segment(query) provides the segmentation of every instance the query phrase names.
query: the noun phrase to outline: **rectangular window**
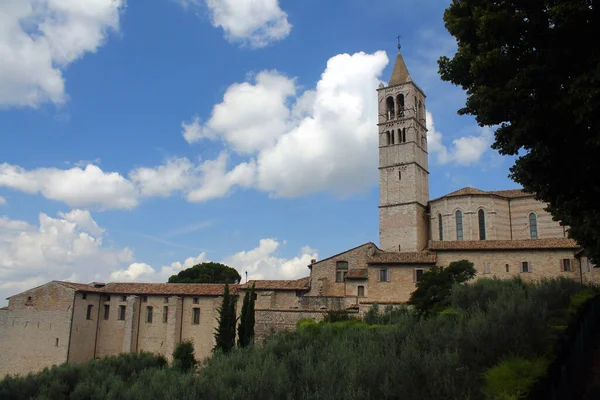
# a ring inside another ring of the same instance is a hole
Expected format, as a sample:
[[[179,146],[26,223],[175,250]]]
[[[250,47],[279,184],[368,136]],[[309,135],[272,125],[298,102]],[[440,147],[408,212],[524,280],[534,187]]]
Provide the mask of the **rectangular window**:
[[[85,300],[87,299],[87,293],[82,293],[82,299]]]
[[[109,318],[110,309],[110,305],[105,304],[104,307],[104,320],[108,320]]]
[[[364,297],[365,295],[364,286],[360,285],[362,286],[358,286],[358,296],[360,297]]]
[[[106,295],[105,300],[106,301],[110,301],[111,297],[110,295]]]
[[[527,273],[531,272],[530,267],[530,266],[529,262],[522,262],[521,265],[521,272]]]
[[[507,273],[509,272],[509,264],[505,264],[505,268]]]
[[[168,296],[164,296],[163,301],[164,303],[168,303],[169,299],[169,298]]]
[[[146,303],[148,302],[148,296],[143,296],[142,299],[143,302]]]
[[[336,264],[336,282],[343,282],[345,281],[345,277],[348,272],[348,268],[349,266],[347,261],[337,261]]]
[[[571,260],[569,259],[562,259],[561,261],[562,267],[562,271],[565,272],[570,272],[572,271],[571,266]]]
[[[198,297],[194,297],[193,300],[193,304],[199,304],[199,299]]]
[[[59,338],[56,338],[55,341],[55,346],[58,346],[59,344]]]
[[[126,306],[121,305],[120,307],[119,305],[119,320],[125,320],[125,318]]]
[[[379,272],[378,280],[381,282],[389,282],[390,280],[390,275],[388,270],[386,269],[380,269]]]
[[[121,300],[122,302],[126,302],[127,301],[127,297],[128,296],[125,295],[121,296]]]
[[[91,320],[91,316],[93,308],[93,305],[88,305],[87,308],[86,318],[87,320]]]
[[[199,324],[200,322],[200,308],[193,308],[193,319],[192,323],[195,324]]]
[[[152,323],[153,317],[153,308],[152,306],[148,306],[147,309],[147,315],[146,322],[148,323]]]
[[[420,282],[423,278],[424,269],[423,271],[423,269],[417,269],[415,272],[415,278],[416,282]]]
[[[164,306],[163,311],[163,322],[166,323],[168,322],[168,306]]]
[[[490,272],[490,263],[488,262],[484,262],[484,274],[489,274]]]

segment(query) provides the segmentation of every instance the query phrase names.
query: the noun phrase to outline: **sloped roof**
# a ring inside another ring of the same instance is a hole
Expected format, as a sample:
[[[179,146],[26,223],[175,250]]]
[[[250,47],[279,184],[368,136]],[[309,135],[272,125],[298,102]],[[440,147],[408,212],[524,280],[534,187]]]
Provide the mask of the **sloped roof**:
[[[368,269],[364,268],[360,268],[362,269],[350,269],[345,278],[348,279],[367,279],[368,277]]]
[[[551,238],[547,239],[535,239],[513,240],[482,240],[460,241],[429,241],[428,250],[437,251],[466,250],[524,250],[547,249],[575,249],[579,247],[574,240],[566,238]]]
[[[404,61],[400,51],[398,51],[397,57],[394,66],[388,86],[393,86],[401,84],[412,81],[406,65]]]
[[[427,251],[423,252],[387,252],[377,249],[373,254],[369,255],[367,259],[368,264],[435,264],[436,260],[436,255]]]
[[[239,289],[250,289],[254,283],[255,285],[255,289],[260,290],[309,290],[309,285],[310,277],[305,277],[300,279],[294,280],[251,280],[244,284],[239,286]]]
[[[117,294],[146,294],[150,295],[154,294],[165,295],[194,295],[219,296],[223,294],[225,284],[203,284],[169,283],[108,283],[102,287],[95,287],[92,285],[59,281],[55,281],[69,287],[81,291],[98,293]],[[236,294],[240,285],[232,284],[229,286],[231,294]]]
[[[9,307],[5,306],[1,308],[0,307],[0,311],[6,311],[9,309],[7,308]]]
[[[485,191],[471,187],[466,187],[450,193],[429,201],[432,202],[446,198],[472,195],[479,196],[496,196],[509,199],[515,198],[528,197],[532,197],[535,195],[526,192],[522,189],[499,190],[493,191]]]
[[[342,252],[318,261],[309,265],[315,265],[320,263],[350,252],[358,249],[365,246],[372,246],[376,249],[378,249],[376,245],[372,242],[368,242],[363,244],[362,244],[353,248],[346,250]]]

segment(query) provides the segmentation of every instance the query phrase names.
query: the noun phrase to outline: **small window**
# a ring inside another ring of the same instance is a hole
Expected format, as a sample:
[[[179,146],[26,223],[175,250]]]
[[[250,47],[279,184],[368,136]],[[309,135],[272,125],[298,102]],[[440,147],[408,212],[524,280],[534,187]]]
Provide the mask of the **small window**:
[[[56,338],[55,341],[55,346],[58,346],[59,344],[59,338]]]
[[[381,282],[388,282],[390,281],[390,277],[389,270],[387,269],[380,269],[379,272],[378,280]]]
[[[521,262],[521,272],[526,273],[532,272],[531,271],[530,262]]]
[[[85,300],[87,299],[87,293],[82,293],[82,299]]]
[[[392,130],[390,136],[392,146],[393,145],[395,144],[395,134],[394,130]]]
[[[478,212],[479,232],[479,239],[482,240],[486,240],[486,230],[485,217],[485,213],[483,209],[480,209]]]
[[[505,264],[505,269],[508,274],[510,267],[509,269],[509,264]]]
[[[390,131],[386,131],[386,145],[390,145],[391,144],[391,140]]]
[[[148,296],[143,296],[142,299],[143,302],[146,303],[148,302]]]
[[[402,141],[405,142],[406,142],[406,128],[403,128],[402,131]]]
[[[364,286],[360,285],[362,286],[358,286],[358,297],[364,297],[365,295]]]
[[[126,302],[127,301],[127,297],[128,296],[125,295],[121,296],[121,300],[122,302]]]
[[[420,282],[423,278],[424,270],[422,269],[417,269],[415,272],[415,278],[416,282]]]
[[[168,303],[169,302],[169,298],[168,296],[164,296],[163,301],[164,303]]]
[[[106,301],[110,301],[111,297],[110,295],[106,295],[105,300]]]
[[[484,262],[484,274],[489,274],[490,272],[490,263],[488,262]]]
[[[106,304],[104,306],[104,320],[108,320],[109,319],[110,309],[110,305]]]
[[[32,301],[32,297],[30,296],[27,297],[27,302],[31,302]]]
[[[336,264],[336,282],[344,282],[345,280],[345,276],[347,275],[348,271],[349,265],[347,261],[337,261]]]
[[[398,179],[401,180],[402,176],[401,170],[398,170]]]
[[[87,320],[91,320],[91,316],[93,308],[93,305],[88,305],[87,308],[86,318]]]
[[[457,240],[463,240],[463,229],[462,212],[458,209],[455,214],[456,218],[456,224]]]
[[[167,323],[168,321],[168,306],[164,306],[163,311],[163,323]]]
[[[192,323],[196,325],[200,323],[200,308],[193,308],[193,318]]]
[[[569,259],[562,259],[561,261],[562,271],[565,272],[570,272],[572,271],[571,260]]]
[[[537,224],[537,218],[536,214],[532,212],[532,213],[529,214],[529,219],[530,235],[531,239],[537,239],[538,237]]]
[[[125,320],[126,306],[121,305],[120,307],[119,305],[119,320]]]
[[[199,304],[199,299],[198,297],[194,297],[193,300],[193,304]]]
[[[146,322],[148,323],[152,323],[153,317],[153,308],[152,306],[148,306],[147,309],[147,315]]]
[[[439,240],[442,241],[443,239],[443,218],[441,213],[439,213],[438,216],[438,222]]]

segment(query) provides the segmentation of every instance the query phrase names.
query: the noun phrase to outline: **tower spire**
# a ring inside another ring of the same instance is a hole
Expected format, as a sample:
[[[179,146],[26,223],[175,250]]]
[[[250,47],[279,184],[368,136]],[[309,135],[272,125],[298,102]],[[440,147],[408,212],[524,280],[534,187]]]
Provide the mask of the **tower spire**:
[[[400,35],[397,36],[398,42],[398,52],[395,63],[390,80],[388,86],[394,86],[402,84],[409,82],[412,82],[412,78],[411,78],[401,53]]]

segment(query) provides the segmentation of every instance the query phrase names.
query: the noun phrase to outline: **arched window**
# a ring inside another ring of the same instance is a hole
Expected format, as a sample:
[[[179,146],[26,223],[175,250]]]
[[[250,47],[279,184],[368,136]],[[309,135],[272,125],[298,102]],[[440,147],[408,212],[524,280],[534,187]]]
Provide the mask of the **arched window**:
[[[419,120],[423,119],[424,115],[424,111],[423,104],[421,100],[419,100],[418,117]]]
[[[391,140],[390,131],[386,131],[386,145],[390,145],[391,144]]]
[[[393,119],[395,118],[394,113],[394,103],[393,96],[392,98],[391,96],[386,99],[386,112],[387,118],[388,120]]]
[[[462,212],[458,209],[455,214],[456,222],[456,226],[457,240],[463,240],[463,229]]]
[[[395,144],[395,133],[393,129],[391,132],[391,144]]]
[[[406,128],[403,128],[402,131],[402,142],[406,142]]]
[[[537,218],[536,214],[532,212],[532,213],[529,214],[529,219],[530,235],[531,239],[537,239],[538,237],[537,224]]]
[[[439,236],[439,240],[443,240],[443,224],[442,215],[440,212],[438,215],[438,224]]]
[[[479,232],[479,239],[482,240],[486,240],[486,230],[485,217],[485,213],[483,209],[480,209],[478,212]]]
[[[398,109],[397,113],[398,117],[403,117],[404,113],[404,95],[402,94],[398,94],[396,100],[396,102]]]

